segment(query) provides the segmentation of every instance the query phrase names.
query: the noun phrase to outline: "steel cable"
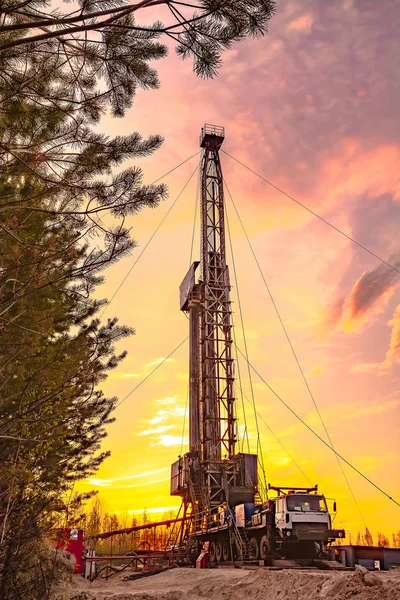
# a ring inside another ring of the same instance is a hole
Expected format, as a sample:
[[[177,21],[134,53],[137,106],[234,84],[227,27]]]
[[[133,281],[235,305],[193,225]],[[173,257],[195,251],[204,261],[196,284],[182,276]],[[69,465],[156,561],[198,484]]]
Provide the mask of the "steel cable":
[[[275,189],[309,212],[311,214],[342,235],[381,262],[393,270],[400,274],[400,270],[393,265],[386,261],[362,244],[316,213],[311,209],[277,186],[261,175],[227,152],[221,149],[221,151],[242,166],[248,170]]]
[[[237,277],[235,260],[234,256],[229,224],[228,214],[225,207],[225,213],[227,226],[228,236],[230,247],[234,277],[238,301],[239,312],[244,345],[247,358],[248,358],[248,352],[246,336],[245,332],[243,315],[240,295]],[[255,399],[251,371],[248,363],[247,363],[252,402],[257,434],[257,450],[260,449],[261,465],[264,480],[265,490],[267,490],[264,461],[262,449],[261,445]],[[236,343],[235,338],[234,339],[234,343]]]
[[[345,463],[350,467],[364,479],[395,504],[400,507],[400,503],[397,501],[369,478],[365,475],[342,455],[333,448],[302,419],[278,394],[266,381],[253,365],[250,362],[250,366],[259,378],[274,395],[308,430],[328,448],[333,452]],[[239,352],[243,357],[246,360],[244,353],[238,348]]]
[[[195,174],[199,167],[198,164],[172,204],[167,211],[157,227],[145,245],[137,258],[124,277],[109,301],[108,301],[101,314],[100,317],[101,318],[107,310],[114,299],[122,287],[132,271],[146,250],[149,245],[164,222],[174,207]],[[189,158],[184,161],[179,165],[170,171],[165,175],[161,177],[153,182],[154,183],[158,181],[167,175],[175,170],[180,166],[184,164],[199,153],[197,152]]]
[[[284,451],[299,471],[308,482],[311,486],[312,484],[310,479],[303,470],[281,441],[268,424],[259,412],[257,410],[257,415],[264,424],[280,446],[281,446]],[[242,390],[241,391],[244,397],[249,404],[252,404],[250,399],[246,396]]]
[[[296,362],[301,375],[318,416],[324,430],[327,438],[333,450],[334,450],[334,446],[314,396],[312,392],[292,342],[275,301],[269,286],[267,282],[246,230],[230,191],[225,181],[226,187],[230,198],[253,256],[266,288],[286,338]],[[336,459],[350,493],[365,527],[368,527],[364,517],[345,472],[343,466],[340,462],[337,454]]]
[[[116,404],[115,408],[117,408],[129,397],[149,378],[153,375],[153,373],[159,369],[189,338],[188,335],[184,340],[169,353],[161,362],[157,364],[155,368],[140,382],[119,402]]]

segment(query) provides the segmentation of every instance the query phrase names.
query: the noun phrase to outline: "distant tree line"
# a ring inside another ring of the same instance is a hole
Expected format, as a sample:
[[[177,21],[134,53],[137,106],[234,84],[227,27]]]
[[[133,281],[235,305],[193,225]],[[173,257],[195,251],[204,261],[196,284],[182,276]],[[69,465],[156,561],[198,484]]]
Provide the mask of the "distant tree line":
[[[364,534],[360,532],[357,533],[356,541],[356,545],[374,546],[387,547],[400,548],[400,530],[392,533],[391,538],[382,533],[378,531],[375,538],[367,527]]]
[[[367,526],[364,533],[358,531],[356,537],[355,541],[352,535],[349,540],[337,540],[337,545],[344,545],[348,543],[354,543],[355,545],[368,546],[377,546],[381,547],[394,548],[400,548],[400,530],[393,532],[390,537],[383,533],[378,531],[375,537],[369,529]]]
[[[92,503],[89,509],[82,507],[78,511],[71,515],[69,523],[84,529],[86,536],[94,535],[105,532],[118,530],[151,522],[148,515],[145,510],[141,515],[135,515],[130,517],[128,513],[124,513],[120,514],[107,512],[104,505],[97,496]],[[364,533],[358,532],[356,537],[356,541],[352,540],[356,545],[373,546],[400,548],[400,529],[389,537],[381,532],[377,532],[375,537],[367,527]],[[163,549],[162,544],[168,539],[169,527],[160,528],[156,538],[152,534],[151,530],[144,530],[141,532],[137,532],[133,547],[138,548],[143,543],[148,545],[153,548],[155,538],[157,542],[156,549]],[[156,519],[161,521],[176,518],[176,513],[169,511]],[[104,554],[110,547],[109,541],[99,543],[98,550]],[[122,542],[124,536],[115,536],[122,539],[116,541],[117,545],[125,542],[125,548],[131,545],[131,541]],[[346,540],[337,540],[341,545],[346,544]]]
[[[97,555],[122,554],[137,550],[164,550],[167,546],[175,543],[175,538],[178,531],[178,525],[171,524],[142,530],[126,534],[120,534],[104,540],[97,540],[95,546]],[[163,521],[176,518],[176,512],[168,511],[158,515],[156,519],[151,519],[146,511],[141,514],[130,515],[126,512],[121,514],[107,512],[99,499],[95,498],[89,511],[81,517],[79,526],[84,529],[85,536],[89,536],[134,527],[155,521]]]

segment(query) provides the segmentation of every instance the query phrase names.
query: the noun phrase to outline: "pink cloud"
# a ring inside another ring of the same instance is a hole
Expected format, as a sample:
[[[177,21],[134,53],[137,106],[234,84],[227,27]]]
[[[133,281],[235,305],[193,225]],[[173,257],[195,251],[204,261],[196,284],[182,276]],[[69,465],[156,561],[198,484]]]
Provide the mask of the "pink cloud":
[[[317,337],[328,337],[340,324],[345,331],[356,331],[360,329],[375,316],[383,312],[387,305],[400,281],[399,273],[384,264],[380,264],[374,269],[363,273],[356,282],[347,297],[341,295],[336,297],[327,307],[321,321],[316,329]],[[398,348],[400,326],[397,322],[396,313],[391,322],[394,330],[391,345],[394,349],[391,354],[396,355]],[[388,262],[400,270],[400,253],[390,256]]]
[[[368,272],[364,272],[355,284],[347,300],[345,310],[346,314],[345,319],[347,324],[351,329],[355,324],[358,328],[365,320],[369,311],[373,310],[376,312],[382,312],[400,281],[398,272],[390,268],[384,264],[380,264],[379,266]],[[388,262],[398,269],[400,269],[400,255],[391,256]]]
[[[313,22],[313,17],[311,13],[303,15],[289,22],[286,28],[287,31],[310,32]]]

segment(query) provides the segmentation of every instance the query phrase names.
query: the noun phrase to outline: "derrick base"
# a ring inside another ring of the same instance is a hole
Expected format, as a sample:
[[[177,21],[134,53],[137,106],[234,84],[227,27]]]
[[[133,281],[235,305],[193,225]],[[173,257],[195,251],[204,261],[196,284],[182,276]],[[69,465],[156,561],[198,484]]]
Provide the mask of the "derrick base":
[[[198,452],[192,450],[181,457],[171,465],[170,495],[179,496],[185,501],[202,512],[216,513],[221,505],[232,507],[245,503],[253,503],[258,489],[257,454],[238,453],[232,459],[200,463]],[[220,495],[213,500],[212,495],[212,486],[208,482],[210,473],[214,473],[212,478],[219,482],[223,497]]]

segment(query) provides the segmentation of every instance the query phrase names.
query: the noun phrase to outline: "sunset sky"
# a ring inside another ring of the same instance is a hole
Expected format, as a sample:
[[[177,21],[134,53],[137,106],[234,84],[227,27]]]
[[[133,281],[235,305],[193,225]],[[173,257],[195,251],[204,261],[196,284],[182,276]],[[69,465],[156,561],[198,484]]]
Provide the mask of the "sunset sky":
[[[226,127],[225,150],[400,270],[400,120],[398,28],[398,0],[279,0],[266,38],[240,43],[227,52],[218,78],[206,81],[194,77],[191,62],[183,62],[171,51],[169,57],[156,65],[162,82],[159,90],[139,92],[133,106],[123,119],[104,119],[101,129],[112,136],[137,131],[145,136],[158,133],[166,137],[162,148],[152,157],[140,161],[146,182],[152,182],[198,150],[198,136],[204,122]],[[400,502],[400,275],[221,153],[225,178],[335,447],[344,457]],[[188,342],[118,407],[103,446],[113,452],[94,478],[79,485],[81,491],[96,488],[109,511],[160,511],[180,504],[169,496],[169,466],[187,446],[187,426],[182,440],[188,380]],[[197,183],[195,175],[103,316],[116,316],[137,333],[123,343],[129,355],[103,386],[105,393],[123,398],[188,335],[188,321],[179,310],[179,286],[188,269]],[[227,194],[227,208],[251,362],[269,384],[322,438],[326,437]],[[312,436],[255,376],[253,380],[258,412],[308,477],[326,496],[337,500],[339,510],[336,524],[356,533],[364,525],[333,453]],[[131,218],[132,233],[139,246],[133,254],[110,268],[98,296],[110,298],[198,164],[198,155],[164,179],[171,195],[162,205]],[[400,509],[344,464],[345,471],[367,525],[375,532],[400,530]],[[259,421],[267,481],[276,484],[306,486],[308,482],[263,423]],[[256,450],[256,429],[251,407],[246,404],[252,450]],[[239,324],[236,286],[232,291],[234,319]],[[251,396],[244,362],[241,366],[245,394]],[[199,259],[198,219],[193,259]],[[243,349],[241,330],[237,327],[238,345]]]

